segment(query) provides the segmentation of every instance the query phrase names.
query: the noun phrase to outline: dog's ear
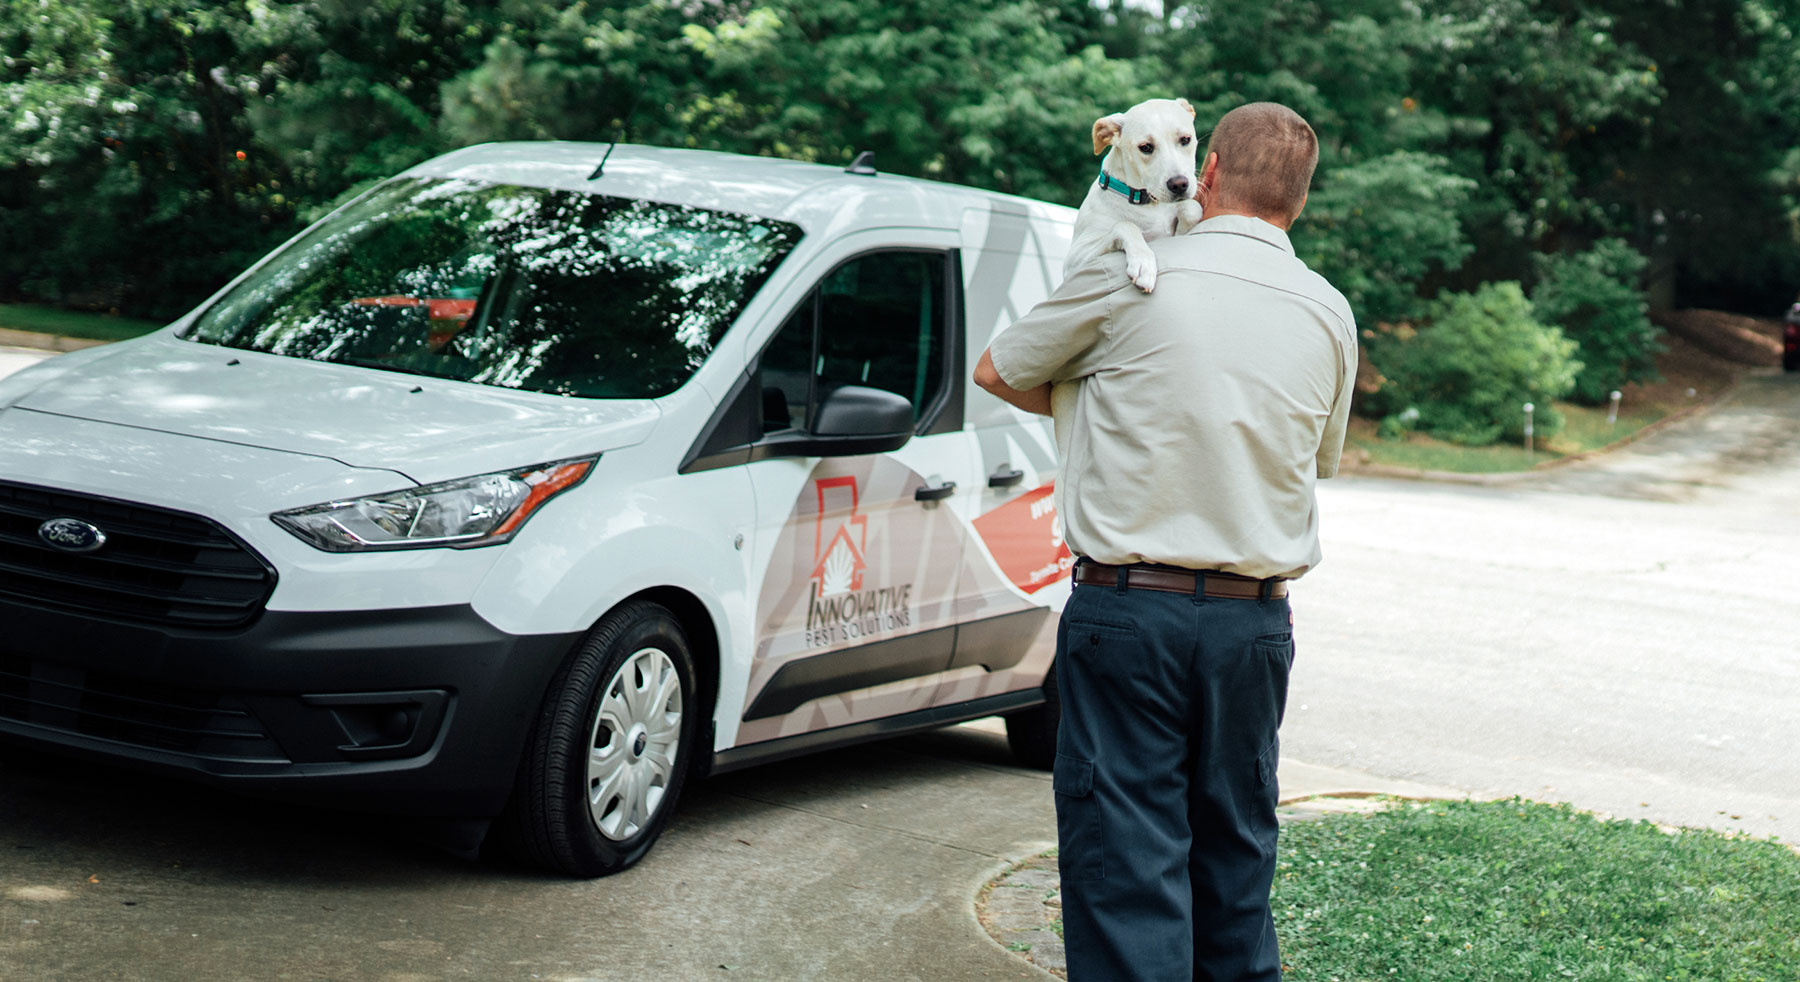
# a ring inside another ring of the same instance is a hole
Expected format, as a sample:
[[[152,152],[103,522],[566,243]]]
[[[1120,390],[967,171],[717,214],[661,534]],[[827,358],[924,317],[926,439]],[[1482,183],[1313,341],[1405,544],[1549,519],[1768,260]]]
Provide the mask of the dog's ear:
[[[1097,119],[1093,125],[1092,133],[1094,154],[1098,155],[1104,153],[1121,134],[1125,116],[1121,112]]]
[[[1174,101],[1182,108],[1189,112],[1191,116],[1196,114],[1194,107],[1185,98],[1177,97]]]

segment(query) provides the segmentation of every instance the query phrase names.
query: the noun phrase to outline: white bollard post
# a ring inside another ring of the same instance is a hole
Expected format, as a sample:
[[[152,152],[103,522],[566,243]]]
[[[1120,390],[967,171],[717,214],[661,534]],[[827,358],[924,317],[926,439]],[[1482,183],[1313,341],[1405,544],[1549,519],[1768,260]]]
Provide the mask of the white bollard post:
[[[1524,426],[1524,446],[1529,459],[1534,453],[1533,439],[1534,425],[1534,405],[1529,402],[1523,404],[1523,410],[1525,415]]]
[[[1610,394],[1610,403],[1607,421],[1610,429],[1615,428],[1622,396],[1621,390],[1613,390]]]

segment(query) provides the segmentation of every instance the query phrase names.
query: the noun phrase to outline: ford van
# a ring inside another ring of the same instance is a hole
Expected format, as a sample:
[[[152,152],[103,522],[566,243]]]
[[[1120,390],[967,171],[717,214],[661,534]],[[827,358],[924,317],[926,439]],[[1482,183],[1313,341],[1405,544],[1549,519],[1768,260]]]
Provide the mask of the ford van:
[[[1074,212],[1037,201],[849,168],[685,150],[554,142],[480,145],[430,160],[355,198],[269,255],[189,314],[150,336],[61,356],[0,380],[0,736],[45,749],[107,758],[246,791],[370,811],[473,820],[535,863],[578,876],[618,872],[645,855],[689,780],[807,751],[1002,714],[1022,760],[1047,767],[1055,742],[1054,627],[1073,566],[1054,512],[1056,457],[1051,429],[966,383],[991,334],[1047,295],[1059,277]]]

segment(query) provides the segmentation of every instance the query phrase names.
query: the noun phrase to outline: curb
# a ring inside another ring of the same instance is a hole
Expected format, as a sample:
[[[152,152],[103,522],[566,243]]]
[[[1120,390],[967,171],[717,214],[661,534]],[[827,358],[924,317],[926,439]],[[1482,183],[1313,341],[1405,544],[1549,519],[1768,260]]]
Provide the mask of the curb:
[[[10,347],[50,351],[61,353],[111,343],[104,340],[81,338],[41,333],[10,328],[0,328],[0,347]]]

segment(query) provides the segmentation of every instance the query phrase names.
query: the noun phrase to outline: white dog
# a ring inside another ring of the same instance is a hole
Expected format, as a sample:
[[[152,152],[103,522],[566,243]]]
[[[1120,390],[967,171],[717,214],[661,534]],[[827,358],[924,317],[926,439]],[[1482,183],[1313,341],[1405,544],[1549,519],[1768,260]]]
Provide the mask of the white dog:
[[[1125,252],[1127,274],[1141,291],[1152,292],[1156,278],[1156,262],[1146,240],[1189,231],[1201,218],[1201,206],[1192,198],[1197,189],[1195,111],[1186,99],[1148,99],[1126,111],[1096,119],[1092,131],[1094,154],[1105,153],[1099,176],[1079,208],[1063,272],[1065,278],[1084,265],[1115,249]],[[1053,427],[1059,450],[1067,459],[1080,382],[1073,380],[1055,383],[1051,389]]]
[[[1094,154],[1105,154],[1098,177],[1079,209],[1064,269],[1064,277],[1103,254],[1118,249],[1125,253],[1127,274],[1143,292],[1153,291],[1157,264],[1146,240],[1186,232],[1201,219],[1201,206],[1193,198],[1197,185],[1195,111],[1186,99],[1152,99],[1095,121],[1092,131]]]

